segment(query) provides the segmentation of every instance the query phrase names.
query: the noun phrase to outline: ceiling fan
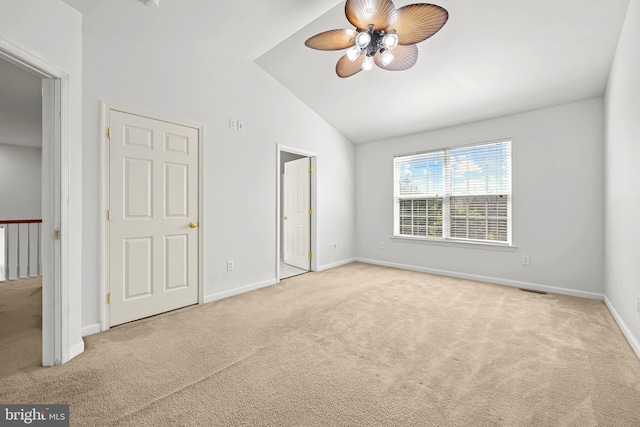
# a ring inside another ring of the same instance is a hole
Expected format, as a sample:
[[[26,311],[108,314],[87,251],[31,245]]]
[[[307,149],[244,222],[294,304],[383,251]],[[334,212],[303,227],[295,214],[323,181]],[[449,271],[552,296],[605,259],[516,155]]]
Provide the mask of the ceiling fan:
[[[417,62],[418,52],[416,44],[429,38],[441,29],[448,20],[448,12],[440,6],[423,3],[409,5],[396,9],[391,0],[346,0],[345,13],[349,22],[357,28],[354,29],[339,29],[322,32],[306,40],[305,45],[310,48],[321,50],[339,50],[348,48],[345,55],[341,57],[336,66],[336,73],[343,78],[349,77],[363,70],[368,71],[373,69],[374,63],[383,70],[398,71],[409,69]]]

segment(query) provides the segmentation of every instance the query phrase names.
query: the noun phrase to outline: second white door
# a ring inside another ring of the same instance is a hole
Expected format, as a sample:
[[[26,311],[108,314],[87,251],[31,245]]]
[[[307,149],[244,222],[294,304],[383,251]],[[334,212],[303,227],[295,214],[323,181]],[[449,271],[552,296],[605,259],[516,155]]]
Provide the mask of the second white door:
[[[111,131],[109,164],[109,249],[110,325],[115,325],[198,303],[198,129],[112,110],[109,115],[109,124]]]
[[[310,244],[311,209],[310,202],[310,158],[303,158],[285,163],[284,168],[284,259],[284,263],[306,270],[310,270],[311,257]]]

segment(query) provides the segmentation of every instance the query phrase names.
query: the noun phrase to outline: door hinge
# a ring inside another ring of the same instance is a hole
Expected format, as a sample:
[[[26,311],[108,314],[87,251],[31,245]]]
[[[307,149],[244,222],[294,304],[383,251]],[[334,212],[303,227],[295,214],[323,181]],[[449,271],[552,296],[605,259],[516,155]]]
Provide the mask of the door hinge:
[[[107,219],[110,221],[112,217],[112,211],[109,209],[107,212]]]
[[[312,252],[309,252],[308,257],[311,258],[312,258]]]
[[[59,239],[61,238],[61,231],[59,229],[55,229],[57,230],[54,230],[54,239],[58,240]]]
[[[107,130],[107,135],[110,140],[112,136],[112,131],[110,127]]]
[[[308,212],[309,215],[312,215],[312,209],[309,209]]]
[[[310,173],[312,173],[313,169],[311,166],[309,166],[308,171]]]
[[[111,304],[112,300],[111,293],[108,293],[107,296],[107,303],[110,304]]]

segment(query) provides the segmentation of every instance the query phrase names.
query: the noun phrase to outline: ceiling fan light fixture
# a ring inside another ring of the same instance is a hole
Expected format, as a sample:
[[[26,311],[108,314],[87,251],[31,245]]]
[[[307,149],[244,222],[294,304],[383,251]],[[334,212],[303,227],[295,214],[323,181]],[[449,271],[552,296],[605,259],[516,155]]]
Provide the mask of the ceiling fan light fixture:
[[[388,33],[383,36],[382,41],[383,46],[387,49],[391,49],[395,48],[398,44],[399,40],[395,30],[391,31],[393,32]]]
[[[384,49],[386,50],[382,50],[380,54],[380,58],[382,63],[385,67],[389,65],[394,59],[395,58],[393,54],[388,50]]]
[[[372,57],[367,55],[364,60],[362,64],[362,70],[366,71],[370,71],[372,70],[374,65],[374,61]]]
[[[348,58],[351,62],[355,62],[361,53],[361,48],[356,45],[353,46],[346,51],[346,54]]]
[[[357,36],[355,41],[356,45],[357,46],[362,49],[363,48],[367,47],[371,41],[371,35],[367,32],[359,32]]]
[[[404,71],[414,66],[418,58],[418,49],[416,44],[428,39],[438,32],[450,18],[447,10],[437,5],[426,3],[410,4],[397,9],[391,0],[346,0],[345,13],[347,19],[356,29],[341,29],[325,31],[315,35],[305,41],[306,46],[313,49],[330,51],[346,49],[345,54],[339,59],[335,69],[338,76],[344,78],[352,76],[363,70],[368,71],[374,68],[374,64],[387,71]]]

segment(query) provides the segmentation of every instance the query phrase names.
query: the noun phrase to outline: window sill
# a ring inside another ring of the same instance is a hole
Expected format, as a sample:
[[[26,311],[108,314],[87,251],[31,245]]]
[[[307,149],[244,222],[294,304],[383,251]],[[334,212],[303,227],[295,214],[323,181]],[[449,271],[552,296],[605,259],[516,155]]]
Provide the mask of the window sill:
[[[439,239],[415,237],[396,236],[392,236],[391,240],[402,242],[422,244],[435,245],[454,247],[461,247],[474,249],[478,249],[502,251],[512,252],[516,251],[518,247],[514,245],[499,244],[495,243],[475,242],[462,241],[450,239],[447,240],[443,239]]]

